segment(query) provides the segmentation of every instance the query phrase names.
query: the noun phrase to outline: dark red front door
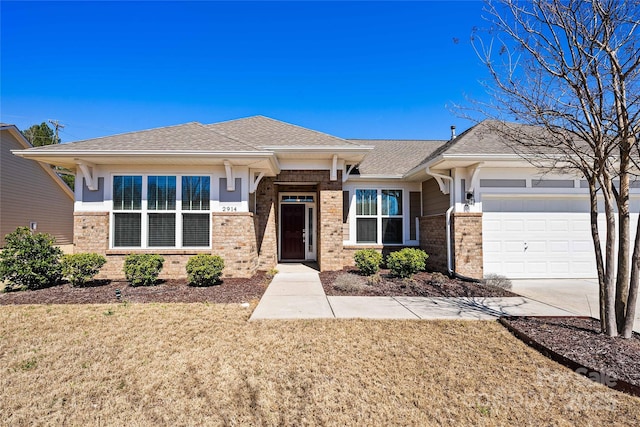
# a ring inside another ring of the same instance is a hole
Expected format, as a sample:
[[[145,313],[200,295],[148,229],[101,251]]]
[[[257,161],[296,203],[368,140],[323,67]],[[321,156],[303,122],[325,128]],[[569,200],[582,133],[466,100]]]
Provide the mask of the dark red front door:
[[[301,260],[305,259],[305,249],[303,237],[303,233],[305,226],[305,205],[301,204],[283,204],[281,207],[281,260]]]

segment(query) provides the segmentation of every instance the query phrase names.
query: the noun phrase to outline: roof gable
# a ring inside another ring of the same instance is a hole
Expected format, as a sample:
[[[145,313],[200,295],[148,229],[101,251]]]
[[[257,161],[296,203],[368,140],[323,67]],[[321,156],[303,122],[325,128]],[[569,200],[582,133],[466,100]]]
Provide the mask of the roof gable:
[[[358,168],[361,175],[403,175],[419,164],[425,158],[447,142],[440,140],[370,140],[350,139],[349,141],[368,146],[372,146],[375,148],[363,159]]]
[[[264,149],[274,147],[341,147],[358,148],[358,144],[353,143],[344,139],[313,130],[262,116],[250,117],[207,125],[208,128],[228,137],[251,143],[253,145]]]

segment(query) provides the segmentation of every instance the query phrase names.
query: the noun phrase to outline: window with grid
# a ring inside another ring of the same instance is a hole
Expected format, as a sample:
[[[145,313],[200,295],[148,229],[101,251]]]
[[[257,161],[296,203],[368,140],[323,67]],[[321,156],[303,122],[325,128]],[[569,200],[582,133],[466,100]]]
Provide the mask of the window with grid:
[[[137,247],[141,246],[142,186],[142,176],[115,176],[113,182],[113,188],[114,232],[113,242],[114,247]]]
[[[378,213],[377,202],[377,190],[361,189],[356,189],[356,238],[358,243],[377,243],[377,217]]]
[[[210,176],[157,176],[146,176],[146,188],[143,187],[143,176],[113,176],[113,247],[208,247],[210,243]],[[141,202],[146,198],[146,204]]]
[[[189,211],[182,214],[182,242],[184,247],[205,247],[209,246],[210,236],[210,215],[209,211],[210,203],[210,177],[204,176],[182,176],[182,211]],[[202,213],[196,213],[199,211],[205,211]]]
[[[402,190],[390,189],[356,189],[356,243],[385,244],[403,244],[403,199]]]
[[[403,244],[403,238],[402,197],[402,190],[381,190],[381,199],[382,242],[384,244]]]

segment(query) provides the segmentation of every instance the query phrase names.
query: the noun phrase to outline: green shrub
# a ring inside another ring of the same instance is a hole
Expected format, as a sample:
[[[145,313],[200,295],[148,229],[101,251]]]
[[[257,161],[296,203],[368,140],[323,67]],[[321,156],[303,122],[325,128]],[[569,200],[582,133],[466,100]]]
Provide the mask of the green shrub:
[[[130,282],[131,286],[152,286],[156,284],[157,278],[163,266],[164,259],[162,256],[154,254],[130,254],[125,257],[124,266],[124,271],[126,279]]]
[[[59,284],[62,277],[60,259],[63,253],[61,249],[54,246],[55,240],[50,234],[38,233],[33,234],[28,227],[19,227],[13,232],[5,236],[5,247],[0,253],[0,281],[7,281],[5,291],[10,291],[22,289],[33,290]]]
[[[62,259],[62,275],[70,282],[72,286],[77,287],[82,286],[92,279],[98,273],[100,269],[106,262],[106,258],[103,256],[96,253],[77,253],[79,254],[68,255],[64,255]]]
[[[355,252],[354,259],[356,266],[363,275],[369,276],[374,274],[378,272],[382,261],[382,255],[374,249],[363,249]]]
[[[414,274],[425,269],[428,256],[424,251],[414,248],[406,248],[389,254],[387,258],[387,265],[393,275],[403,278],[410,277]]]
[[[188,275],[189,284],[193,286],[208,286],[213,285],[218,281],[222,274],[224,267],[224,261],[220,256],[204,254],[200,254],[194,256],[189,259],[186,265],[186,271]]]

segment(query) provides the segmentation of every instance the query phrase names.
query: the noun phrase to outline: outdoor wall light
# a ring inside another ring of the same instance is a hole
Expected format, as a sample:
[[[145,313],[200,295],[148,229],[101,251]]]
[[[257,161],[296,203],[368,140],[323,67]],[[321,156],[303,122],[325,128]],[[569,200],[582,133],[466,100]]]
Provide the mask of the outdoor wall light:
[[[475,201],[473,192],[466,192],[465,199],[466,197],[466,203],[472,206],[474,205]]]

